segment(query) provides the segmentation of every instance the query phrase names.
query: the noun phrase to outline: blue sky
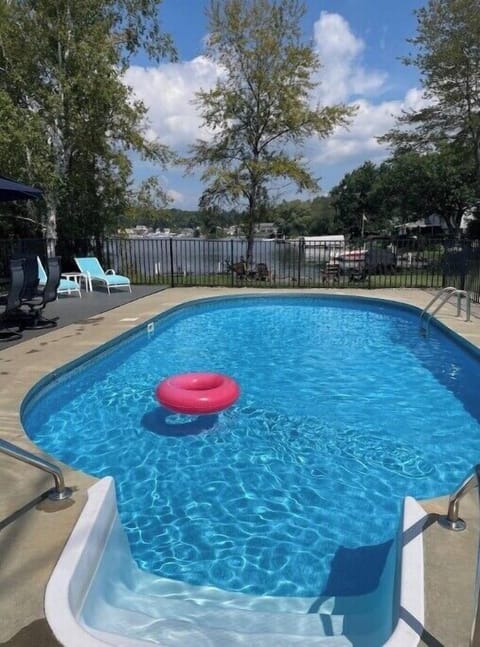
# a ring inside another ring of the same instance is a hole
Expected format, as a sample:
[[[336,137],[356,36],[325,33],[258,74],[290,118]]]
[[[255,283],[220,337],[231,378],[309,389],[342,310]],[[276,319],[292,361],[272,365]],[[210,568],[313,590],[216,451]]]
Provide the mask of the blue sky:
[[[413,12],[427,3],[417,0],[306,0],[307,12],[302,25],[306,37],[311,39],[322,61],[321,84],[317,100],[328,105],[341,102],[358,105],[358,112],[349,129],[336,131],[332,137],[322,142],[311,139],[303,151],[314,176],[320,179],[321,191],[326,193],[341,180],[344,175],[368,160],[378,163],[388,155],[388,151],[378,145],[376,138],[393,126],[394,118],[402,109],[419,107],[423,101],[417,69],[403,65],[399,59],[413,49],[407,40],[416,34],[416,19]],[[154,65],[139,56],[128,72],[126,78],[128,83],[149,108],[149,135],[184,154],[195,138],[204,136],[192,100],[197,89],[211,87],[216,80],[217,69],[202,56],[202,42],[207,32],[204,0],[164,0],[159,10],[163,29],[172,35],[179,54],[179,63]],[[140,161],[135,161],[135,178],[139,180],[150,175],[159,175],[173,201],[172,205],[184,209],[195,209],[202,189],[197,177],[185,177],[179,168],[163,170]],[[298,195],[292,187],[284,190],[276,199],[310,198],[308,194]]]

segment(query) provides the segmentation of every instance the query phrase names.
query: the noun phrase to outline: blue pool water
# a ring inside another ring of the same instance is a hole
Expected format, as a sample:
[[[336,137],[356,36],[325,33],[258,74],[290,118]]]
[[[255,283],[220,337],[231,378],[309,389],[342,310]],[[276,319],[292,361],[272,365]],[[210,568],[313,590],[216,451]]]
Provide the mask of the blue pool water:
[[[430,497],[450,492],[480,458],[480,400],[478,390],[479,365],[476,356],[433,325],[428,340],[419,334],[419,313],[368,299],[275,296],[220,299],[194,303],[156,319],[154,334],[147,335],[145,328],[129,339],[55,379],[29,399],[23,411],[23,425],[32,439],[54,457],[95,476],[115,476],[120,512],[135,558],[141,567],[165,577],[237,591],[284,596],[350,595],[368,592],[375,587],[398,525],[403,496]],[[154,396],[155,387],[165,376],[186,371],[218,371],[233,376],[241,386],[241,397],[234,406],[217,415],[194,418],[170,414],[159,406]]]

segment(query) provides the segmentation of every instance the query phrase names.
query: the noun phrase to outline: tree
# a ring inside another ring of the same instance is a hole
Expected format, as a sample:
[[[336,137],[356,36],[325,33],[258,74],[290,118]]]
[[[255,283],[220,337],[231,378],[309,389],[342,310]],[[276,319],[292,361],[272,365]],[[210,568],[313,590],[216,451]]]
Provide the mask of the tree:
[[[215,205],[211,206],[199,211],[200,228],[201,232],[210,239],[216,239],[221,228],[222,218],[221,210]]]
[[[308,229],[309,235],[333,235],[341,233],[339,230],[340,224],[337,222],[335,209],[329,196],[321,196],[314,198],[311,202],[311,213],[308,224]]]
[[[410,150],[427,151],[437,150],[438,146],[453,143],[464,150],[474,169],[474,183],[476,198],[480,199],[480,15],[478,0],[430,0],[426,6],[415,11],[417,19],[417,35],[409,41],[415,46],[417,52],[406,57],[403,62],[419,68],[426,101],[426,105],[419,110],[406,112],[400,117],[396,128],[379,139],[388,142],[398,151]]]
[[[413,220],[424,219],[437,214],[444,220],[450,234],[458,233],[463,216],[468,210],[474,199],[472,168],[463,166],[462,159],[457,159],[455,148],[450,145],[442,147],[436,152],[420,154],[413,151],[395,155],[380,166],[376,183],[373,192],[375,199],[380,205],[380,211],[394,223],[399,224]]]
[[[361,166],[344,176],[340,183],[329,192],[332,203],[336,210],[338,222],[342,225],[342,230],[358,237],[372,229],[376,231],[384,228],[385,224],[380,215],[378,202],[373,191],[377,177],[378,170],[372,162],[368,161]]]
[[[3,1],[0,28],[0,107],[9,118],[10,141],[2,140],[0,163],[5,171],[42,186],[45,198],[44,222],[48,238],[55,241],[58,232],[62,237],[99,236],[106,230],[114,229],[120,214],[126,205],[131,166],[127,151],[132,150],[151,160],[166,163],[168,151],[156,142],[149,142],[144,135],[146,109],[141,102],[133,100],[130,89],[123,83],[122,76],[129,59],[141,48],[157,60],[166,55],[173,56],[174,52],[170,37],[161,34],[158,15],[159,0],[11,0]]]
[[[283,202],[277,205],[273,210],[273,217],[275,226],[278,233],[281,237],[285,236],[292,237],[304,236],[309,234],[307,227],[308,220],[311,215],[310,205],[307,201],[293,200],[294,201]]]
[[[335,218],[335,210],[329,198],[324,196],[320,196],[312,200],[306,201],[295,200],[291,201],[284,201],[276,206],[272,211],[273,217],[277,232],[280,237],[287,236],[291,237],[319,235],[325,235],[338,233],[339,226]]]
[[[398,152],[377,167],[372,162],[367,162],[345,176],[339,184],[331,190],[330,197],[336,209],[340,230],[359,237],[364,219],[364,233],[388,232],[398,225],[414,220],[425,219],[433,215],[442,217],[451,235],[458,233],[462,219],[474,199],[472,168],[466,163],[464,153],[452,145],[444,145],[434,152],[420,153],[413,151]]]
[[[143,181],[138,189],[132,193],[128,206],[125,211],[125,222],[123,223],[125,227],[139,225],[155,228],[164,228],[170,225],[170,219],[165,209],[167,205],[171,200],[161,186],[157,178],[153,177]]]
[[[305,12],[304,4],[296,0],[212,0],[208,11],[209,27],[206,56],[217,64],[221,72],[215,88],[197,93],[197,101],[204,123],[213,135],[210,140],[199,140],[192,148],[189,168],[204,166],[202,180],[208,185],[201,198],[202,208],[216,204],[245,205],[245,227],[247,239],[247,262],[252,254],[254,228],[269,200],[269,190],[276,181],[292,181],[299,190],[316,190],[317,184],[300,155],[301,145],[311,136],[327,137],[336,126],[346,125],[354,110],[344,105],[310,107],[310,101],[316,85],[314,78],[320,63],[310,44],[302,43],[300,22]]]

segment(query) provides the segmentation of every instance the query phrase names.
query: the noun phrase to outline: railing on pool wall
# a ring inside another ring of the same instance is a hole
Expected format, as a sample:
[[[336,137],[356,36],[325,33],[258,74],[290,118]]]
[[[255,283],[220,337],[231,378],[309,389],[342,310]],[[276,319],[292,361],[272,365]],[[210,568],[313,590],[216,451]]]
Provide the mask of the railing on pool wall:
[[[465,298],[466,304],[466,312],[465,321],[470,321],[471,311],[471,301],[469,292],[465,290],[461,290],[451,286],[443,289],[437,294],[432,299],[423,310],[420,316],[420,322],[421,332],[428,336],[429,324],[432,318],[452,296],[457,296],[457,317],[459,317],[461,313],[461,302],[462,298]],[[441,301],[434,310],[430,312],[428,309],[438,301]],[[422,326],[425,317],[425,327]]]
[[[57,466],[9,442],[0,439],[0,452],[5,454],[10,457],[40,469],[50,474],[53,478],[56,486],[50,490],[47,495],[49,499],[57,501],[68,499],[72,494],[72,490],[65,486],[63,475],[61,469]]]
[[[459,517],[459,505],[462,498],[475,487],[479,489],[479,504],[480,502],[480,464],[477,464],[472,472],[450,496],[448,510],[446,515],[440,517],[438,521],[441,526],[450,530],[461,531],[466,528],[466,524],[464,520]],[[471,633],[470,644],[473,647],[480,644],[480,607],[479,603],[480,589],[480,542],[477,552],[477,560],[474,593],[474,615]]]

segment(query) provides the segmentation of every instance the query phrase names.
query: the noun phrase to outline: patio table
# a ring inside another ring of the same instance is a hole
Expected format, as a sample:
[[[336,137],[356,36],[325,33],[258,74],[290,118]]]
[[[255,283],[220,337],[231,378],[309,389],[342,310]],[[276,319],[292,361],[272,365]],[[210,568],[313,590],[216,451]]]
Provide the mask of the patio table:
[[[90,274],[82,272],[77,271],[75,272],[65,272],[61,274],[62,278],[69,279],[67,280],[72,280],[78,284],[81,289],[83,281],[86,292],[92,292],[92,286]]]

